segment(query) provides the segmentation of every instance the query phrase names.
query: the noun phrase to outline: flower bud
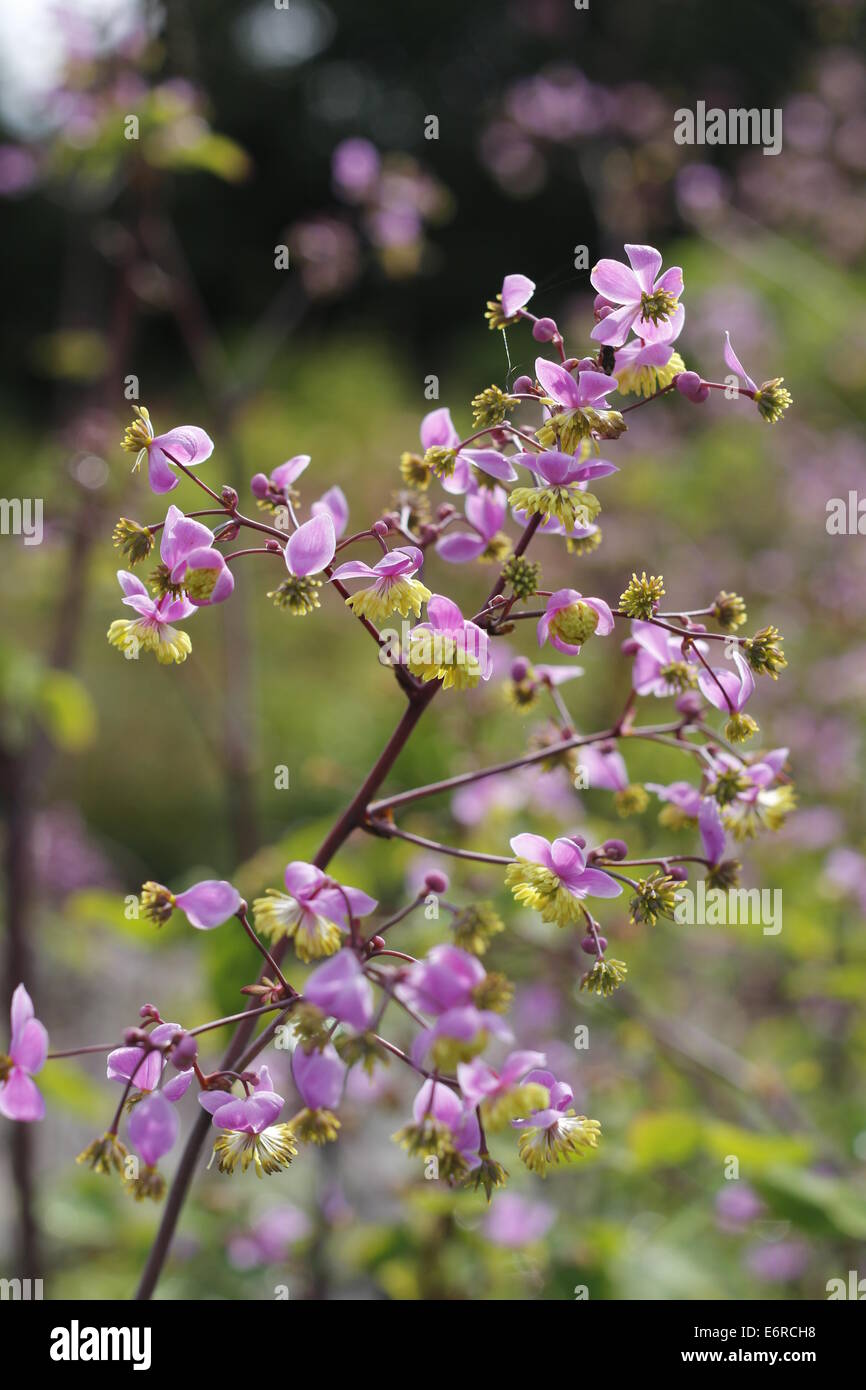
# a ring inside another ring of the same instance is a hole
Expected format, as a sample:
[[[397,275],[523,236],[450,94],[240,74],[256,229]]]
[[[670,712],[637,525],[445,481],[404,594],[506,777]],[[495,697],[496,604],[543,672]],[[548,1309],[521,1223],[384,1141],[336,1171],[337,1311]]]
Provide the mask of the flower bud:
[[[514,392],[519,395],[527,394],[532,392],[534,384],[532,378],[526,375],[521,375],[515,381],[512,388]]]
[[[428,892],[439,894],[444,893],[448,889],[450,880],[446,874],[438,871],[432,871],[425,876],[424,885]]]
[[[585,357],[578,362],[577,365],[578,372],[591,371],[596,371],[599,369],[596,360],[590,357]]]
[[[429,544],[437,539],[438,534],[438,530],[434,525],[426,524],[419,529],[419,538],[424,542]]]
[[[537,319],[532,330],[532,335],[535,340],[539,342],[548,342],[558,335],[558,329],[554,319],[547,317]]]
[[[373,523],[371,530],[372,534],[377,537],[382,538],[388,535],[390,528],[389,522],[384,519],[380,519]]]
[[[626,638],[621,644],[620,649],[623,655],[630,656],[635,655],[640,649],[639,643],[633,638]]]
[[[266,549],[273,552],[279,551],[283,548],[278,541],[274,539],[269,539],[266,544]]]
[[[572,357],[569,358],[561,364],[563,369],[568,372],[572,372],[578,365],[578,359]]]
[[[143,1029],[132,1027],[124,1031],[123,1039],[126,1046],[138,1046],[148,1042],[149,1036]]]
[[[270,485],[268,477],[264,473],[261,472],[254,474],[250,482],[250,490],[257,499],[262,500],[267,497]]]
[[[195,1038],[189,1034],[183,1032],[175,1042],[171,1054],[171,1061],[178,1070],[186,1070],[195,1063],[197,1056],[197,1043]]]
[[[436,513],[436,517],[439,522],[446,520],[455,513],[456,509],[453,504],[447,503],[441,503],[437,509]]]
[[[581,941],[581,947],[584,952],[589,955],[598,955],[599,951],[603,953],[607,947],[607,939],[602,936],[598,936],[598,944],[596,944],[596,939],[591,934],[587,934]]]
[[[675,864],[670,866],[668,873],[670,878],[679,882],[685,882],[688,878],[688,870],[685,865]]]
[[[519,683],[523,682],[528,676],[530,669],[530,663],[526,657],[518,657],[513,662],[511,667],[510,674],[512,681]]]
[[[678,391],[694,403],[701,403],[709,397],[709,387],[704,384],[699,374],[692,371],[686,371],[678,374],[675,379],[674,383]]]
[[[219,531],[219,541],[230,541],[236,539],[240,532],[240,525],[236,522],[230,522]]]
[[[369,943],[369,947],[370,951],[378,951],[385,948],[386,942],[382,936],[376,936],[372,937]]]
[[[568,837],[571,841],[581,849],[585,848],[587,843],[586,838],[581,835],[577,834]]]
[[[221,499],[224,505],[228,508],[236,508],[239,500],[237,491],[233,487],[226,485],[221,489]]]
[[[628,846],[624,840],[616,838],[612,838],[605,841],[600,848],[603,855],[607,858],[616,861],[620,861],[626,858],[628,854]]]
[[[682,714],[690,716],[696,716],[702,711],[703,705],[702,698],[699,691],[695,690],[687,690],[677,697],[675,704],[676,709]]]

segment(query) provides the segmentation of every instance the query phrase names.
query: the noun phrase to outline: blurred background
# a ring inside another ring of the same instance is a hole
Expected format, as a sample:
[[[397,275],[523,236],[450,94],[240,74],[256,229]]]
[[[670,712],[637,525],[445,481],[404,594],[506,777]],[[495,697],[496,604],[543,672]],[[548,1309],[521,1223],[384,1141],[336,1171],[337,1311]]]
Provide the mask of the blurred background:
[[[199,614],[185,666],[123,661],[104,636],[120,609],[110,532],[119,514],[155,522],[164,512],[118,447],[136,384],[159,429],[197,422],[217,441],[206,480],[236,485],[249,509],[248,477],[302,451],[313,456],[301,486],[306,505],[335,483],[348,495],[353,530],[367,525],[400,491],[399,455],[415,448],[430,375],[465,434],[472,395],[529,367],[537,352],[528,332],[488,333],[481,312],[510,271],[536,280],[535,312],[556,316],[576,354],[587,351],[593,293],[574,253],[620,256],[623,241],[651,241],[685,271],[686,365],[719,380],[725,328],[757,380],[784,374],[796,406],[771,430],[744,404],[669,399],[633,416],[605,490],[601,549],[570,559],[541,539],[545,581],[616,599],[633,569],[665,573],[668,606],[702,607],[723,587],[746,595],[752,629],[774,621],[785,635],[789,670],[759,688],[763,747],[789,746],[801,804],[783,832],[745,848],[746,883],[783,890],[784,928],[632,927],[616,902],[603,912],[612,953],[629,964],[628,985],[610,1000],[575,992],[585,961],[573,939],[514,909],[495,870],[453,865],[452,900],[493,899],[509,925],[485,959],[517,982],[513,1021],[519,1046],[540,1048],[604,1131],[598,1155],[543,1182],[523,1170],[507,1136],[497,1150],[513,1178],[492,1204],[426,1181],[389,1137],[406,1119],[414,1078],[396,1062],[368,1083],[353,1072],[341,1141],[267,1181],[199,1172],[159,1295],[200,1299],[329,1298],[567,1299],[584,1286],[592,1299],[824,1298],[827,1280],[866,1270],[866,1019],[866,842],[861,771],[866,662],[864,538],[826,533],[827,500],[866,494],[866,193],[866,72],[862,2],[571,5],[570,0],[443,0],[431,9],[382,0],[148,4],[140,0],[15,0],[0,13],[0,183],[4,249],[0,493],[45,501],[42,544],[1,536],[0,779],[3,801],[4,998],[24,978],[57,1049],[117,1038],[147,1000],[187,1026],[241,1006],[236,987],[258,969],[250,943],[228,929],[192,939],[181,918],[158,932],[123,911],[146,877],[180,888],[205,876],[232,878],[248,899],[279,883],[286,860],[309,857],[389,735],[402,697],[335,602],[299,621],[267,600],[268,577],[251,559],[229,604]],[[46,1297],[113,1298],[131,1292],[160,1215],[72,1161],[108,1120],[117,1098],[98,1056],[51,1063],[39,1076],[49,1113],[42,1126],[4,1126],[0,1274],[44,1276]],[[634,854],[693,840],[657,826],[658,806],[622,822],[608,792],[575,793],[556,769],[464,798],[427,801],[406,821],[412,830],[503,854],[518,829],[626,837]],[[520,752],[544,718],[507,709],[501,690],[510,655],[533,649],[526,623],[483,691],[438,701],[391,777],[395,791]],[[783,152],[675,144],[674,110],[696,104],[783,109]],[[399,909],[428,865],[408,846],[354,838],[335,860],[335,873]],[[579,730],[603,727],[628,694],[628,664],[609,643],[585,653],[586,676],[564,690]],[[632,780],[686,776],[677,754],[652,745],[626,750]],[[429,573],[468,605],[488,591],[489,571],[459,573],[433,559]],[[446,931],[423,917],[400,929],[403,949],[420,954]],[[271,1054],[278,1087],[291,1088],[282,1054]],[[184,482],[171,501],[196,507],[197,490]],[[738,1156],[740,1181],[725,1181],[726,1156]],[[576,1051],[574,1028],[586,1024],[592,1045]]]

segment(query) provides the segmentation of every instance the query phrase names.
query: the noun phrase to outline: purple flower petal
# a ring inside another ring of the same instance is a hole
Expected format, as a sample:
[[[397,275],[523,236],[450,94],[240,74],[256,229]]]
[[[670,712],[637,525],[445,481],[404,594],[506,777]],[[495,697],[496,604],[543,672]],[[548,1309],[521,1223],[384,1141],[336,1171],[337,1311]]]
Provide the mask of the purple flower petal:
[[[641,293],[641,285],[634,271],[622,262],[604,257],[593,268],[590,275],[590,282],[595,289],[614,305],[631,305],[639,301]]]
[[[332,1045],[328,1044],[324,1050],[307,1053],[300,1046],[295,1049],[292,1058],[292,1072],[295,1083],[305,1105],[310,1109],[335,1109],[339,1105],[342,1093],[343,1083],[347,1068]]]
[[[154,1165],[173,1147],[179,1132],[179,1116],[164,1095],[156,1091],[135,1106],[129,1120],[128,1133],[130,1140],[148,1165]]]
[[[566,407],[575,408],[581,404],[578,385],[569,372],[559,365],[547,359],[540,357],[536,359],[535,368],[536,376],[548,396],[552,397],[557,403]]]
[[[454,448],[459,444],[460,438],[453,424],[449,409],[444,406],[428,413],[422,421],[420,431],[421,445],[426,450],[432,447]]]
[[[213,442],[204,430],[197,426],[183,425],[175,428],[162,435],[154,437],[150,444],[150,451],[157,449],[163,453],[171,456],[187,466],[194,466],[206,460],[212,454],[214,446]]]
[[[349,516],[349,508],[347,500],[341,488],[335,485],[325,492],[321,498],[313,502],[310,510],[313,517],[324,511],[329,512],[334,523],[335,533],[338,539],[343,536],[348,524]]]
[[[48,1046],[48,1034],[43,1024],[35,1018],[30,1018],[14,1032],[10,1046],[10,1055],[14,1063],[32,1074],[38,1072],[44,1064]]]
[[[14,1066],[9,1072],[6,1080],[0,1087],[0,1112],[7,1118],[21,1122],[31,1122],[41,1120],[45,1113],[44,1100],[38,1088],[26,1071],[21,1066]]]
[[[237,912],[240,906],[241,898],[237,890],[227,881],[206,880],[198,883],[176,897],[176,905],[185,912],[190,923],[193,927],[204,930],[212,929],[222,924]]]
[[[536,287],[534,282],[520,274],[513,274],[505,277],[502,287],[501,296],[502,311],[505,317],[509,318],[516,314],[519,309],[523,308],[532,296]]]
[[[333,520],[329,512],[322,512],[299,527],[290,538],[286,547],[286,563],[291,574],[302,577],[317,573],[330,564],[336,550],[336,538]]]
[[[655,281],[662,264],[662,257],[660,252],[653,247],[647,245],[633,244],[626,244],[624,248],[641,292],[649,294],[653,292]]]

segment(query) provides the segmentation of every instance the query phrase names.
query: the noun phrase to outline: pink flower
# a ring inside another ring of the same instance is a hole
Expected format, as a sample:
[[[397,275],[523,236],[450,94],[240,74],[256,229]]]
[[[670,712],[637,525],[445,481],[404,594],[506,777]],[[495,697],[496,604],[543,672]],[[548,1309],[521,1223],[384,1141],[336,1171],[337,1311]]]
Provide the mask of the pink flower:
[[[554,647],[565,654],[576,655],[580,652],[582,644],[592,635],[606,636],[614,629],[614,619],[608,604],[599,598],[584,598],[578,591],[571,589],[560,589],[552,594],[547,602],[545,611],[537,626],[537,634],[539,646],[549,640]]]
[[[240,1133],[258,1135],[274,1123],[283,1107],[285,1099],[274,1091],[268,1067],[262,1066],[254,1091],[240,1098],[226,1091],[201,1091],[198,1096],[199,1103],[212,1117],[212,1123],[215,1127]]]
[[[460,1099],[450,1087],[430,1079],[425,1082],[417,1093],[413,1106],[413,1119],[418,1126],[430,1118],[450,1130],[457,1150],[471,1171],[480,1166],[479,1153],[481,1138],[477,1117],[472,1109],[466,1109]]]
[[[595,289],[618,307],[601,320],[591,332],[592,340],[617,347],[624,344],[631,328],[645,342],[668,341],[671,330],[671,318],[680,308],[678,298],[684,287],[681,267],[672,267],[657,279],[662,262],[661,253],[649,246],[626,244],[625,249],[630,265],[610,259],[601,259],[592,270],[590,280]]]
[[[538,834],[522,833],[512,838],[510,844],[516,858],[506,869],[506,881],[517,901],[540,912],[542,918],[563,927],[578,919],[582,914],[581,902],[588,896],[608,898],[621,895],[622,887],[610,875],[599,869],[588,867],[582,846],[576,840],[562,837],[551,842]]]
[[[274,1091],[268,1068],[262,1066],[254,1090],[239,1098],[227,1092],[203,1091],[198,1094],[199,1104],[212,1115],[212,1124],[225,1132],[215,1141],[214,1152],[220,1171],[232,1173],[239,1162],[244,1172],[252,1162],[259,1177],[289,1166],[298,1149],[290,1128],[286,1123],[275,1124],[284,1104],[284,1098]]]
[[[373,990],[357,957],[352,951],[344,949],[316,969],[309,977],[304,988],[304,998],[318,1007],[326,1014],[360,1031],[366,1030],[373,1016],[374,1008]]]
[[[12,1120],[27,1122],[41,1120],[45,1113],[44,1099],[31,1077],[42,1069],[47,1054],[48,1036],[44,1025],[35,1018],[33,1002],[23,984],[19,984],[13,993],[10,1010],[10,1027],[11,1039],[8,1057],[0,1058],[0,1113]]]
[[[594,370],[579,372],[576,378],[562,366],[540,356],[535,363],[536,376],[548,396],[564,408],[573,409],[608,409],[608,404],[605,398],[610,392],[617,390],[616,378]]]
[[[310,1110],[335,1110],[340,1104],[347,1067],[331,1043],[323,1049],[306,1053],[301,1045],[295,1048],[292,1058],[292,1073],[295,1084],[306,1107]]]
[[[222,555],[213,548],[215,537],[210,529],[193,518],[188,518],[176,505],[170,505],[163,528],[159,555],[168,572],[171,583],[185,588],[190,602],[195,606],[203,606],[225,601],[234,590],[234,578]]]
[[[172,463],[180,463],[189,468],[203,462],[213,453],[214,443],[202,428],[190,425],[178,426],[162,435],[155,436],[148,412],[145,408],[135,407],[136,418],[125,432],[122,447],[128,452],[137,453],[134,468],[138,468],[146,457],[148,466],[148,478],[151,489],[158,494],[167,493],[178,485],[179,480],[172,468]]]
[[[633,688],[638,695],[652,694],[657,697],[678,695],[688,683],[694,683],[700,669],[699,664],[684,656],[682,648],[683,639],[654,624],[640,620],[633,620],[631,628],[632,636],[638,647],[632,670]],[[708,643],[697,641],[692,646],[704,655],[708,650]]]
[[[600,458],[587,462],[580,462],[573,455],[555,450],[547,450],[541,453],[521,453],[513,456],[513,461],[526,467],[550,486],[565,486],[577,483],[584,490],[588,482],[619,471],[618,466]],[[565,530],[564,525],[559,521],[560,532]]]
[[[285,503],[289,490],[297,479],[307,469],[312,457],[303,453],[293,457],[274,468],[269,476],[261,472],[254,475],[249,483],[253,495],[260,501],[269,501],[274,504]]]
[[[379,622],[396,610],[406,617],[411,610],[418,617],[424,602],[430,597],[430,591],[414,578],[423,563],[423,553],[416,547],[408,545],[388,551],[373,567],[361,560],[353,560],[340,565],[331,577],[338,581],[354,578],[366,579],[368,584],[346,601],[356,614],[366,616],[374,622]]]
[[[443,595],[432,595],[427,604],[427,622],[419,624],[410,631],[408,662],[411,671],[425,680],[442,679],[445,690],[454,686],[461,688],[476,685],[479,679],[489,680],[493,668],[487,633],[471,620],[466,620],[455,603]]]
[[[420,1012],[437,1015],[472,1002],[473,992],[485,978],[486,972],[478,958],[458,947],[443,943],[430,948],[425,959],[411,966],[398,990],[400,997]]]
[[[755,678],[750,666],[738,649],[732,655],[737,674],[726,668],[713,668],[712,673],[702,667],[698,676],[698,683],[701,691],[707,700],[716,708],[724,712],[740,712],[744,707],[755,690]]]
[[[153,1047],[135,1046],[124,1047],[112,1050],[107,1057],[107,1079],[125,1084],[130,1081],[132,1087],[144,1092],[153,1092],[158,1086],[166,1064],[166,1049],[173,1039],[184,1031],[179,1023],[167,1022],[159,1024],[150,1032],[149,1037]],[[180,1072],[167,1083],[163,1091],[167,1099],[175,1101],[181,1098],[188,1088],[195,1072],[192,1068]]]
[[[478,1057],[467,1063],[458,1063],[457,1076],[466,1105],[473,1107],[484,1101],[494,1101],[507,1095],[531,1069],[543,1067],[546,1060],[544,1054],[531,1051],[517,1051],[508,1055],[498,1072]]]
[[[154,653],[159,664],[182,663],[191,652],[191,643],[187,634],[174,627],[173,623],[192,617],[197,607],[186,598],[173,598],[169,593],[156,600],[152,598],[143,582],[130,571],[118,570],[116,576],[125,596],[121,602],[138,613],[138,618],[133,620],[117,619],[111,625],[107,634],[110,644],[119,648],[129,658],[136,659],[141,651]]]
[[[257,899],[253,905],[257,929],[275,941],[286,935],[294,939],[296,951],[303,961],[334,954],[341,946],[341,932],[349,929],[350,918],[362,918],[376,909],[377,902],[359,889],[339,884],[314,865],[301,861],[291,861],[285,869],[286,895],[269,890],[269,897]]]
[[[510,1249],[517,1249],[542,1239],[556,1219],[556,1210],[546,1203],[527,1200],[516,1193],[505,1192],[497,1196],[491,1205],[483,1223],[484,1234],[491,1243]]]
[[[443,535],[436,545],[436,552],[446,561],[452,563],[464,563],[482,556],[496,536],[500,533],[507,514],[508,495],[504,488],[497,486],[492,489],[484,488],[466,496],[465,513],[467,522],[473,528],[472,532],[451,532]]]
[[[441,407],[428,413],[422,421],[420,432],[421,444],[425,451],[432,447],[458,450],[453,472],[442,479],[443,489],[454,494],[461,494],[471,489],[474,483],[472,465],[501,482],[515,481],[517,475],[510,461],[495,449],[470,449],[460,448],[460,437],[454,425],[448,407]]]
[[[617,748],[609,745],[587,745],[576,750],[579,764],[585,775],[585,781],[588,788],[618,792],[626,789],[629,785],[629,777],[623,757]]]

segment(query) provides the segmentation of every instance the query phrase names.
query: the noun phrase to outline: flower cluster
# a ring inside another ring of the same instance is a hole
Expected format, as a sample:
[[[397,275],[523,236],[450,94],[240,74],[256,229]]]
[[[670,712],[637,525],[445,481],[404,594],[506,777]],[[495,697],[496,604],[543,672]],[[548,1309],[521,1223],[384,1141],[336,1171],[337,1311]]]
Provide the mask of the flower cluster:
[[[299,481],[312,461],[302,453],[251,479],[258,517],[247,516],[233,487],[212,490],[193,470],[215,451],[203,428],[183,425],[156,435],[147,410],[139,408],[122,441],[158,496],[175,490],[182,479],[204,490],[208,504],[195,516],[174,505],[155,523],[120,519],[113,538],[132,568],[118,572],[124,602],[137,616],[112,622],[108,640],[128,656],[150,651],[165,665],[186,660],[192,647],[179,623],[233,595],[237,562],[247,555],[284,577],[267,592],[287,615],[310,618],[329,597],[370,636],[385,679],[396,678],[407,705],[392,737],[316,856],[286,864],[283,884],[246,903],[230,881],[204,880],[178,893],[152,880],[141,889],[142,913],[159,927],[178,909],[194,930],[242,930],[261,957],[260,974],[239,988],[262,1032],[210,1072],[201,1063],[198,1046],[212,1030],[237,1022],[237,1014],[188,1030],[148,1005],[107,1058],[107,1078],[122,1088],[115,1118],[81,1157],[98,1173],[120,1172],[135,1198],[160,1196],[158,1164],[177,1142],[177,1106],[191,1090],[217,1130],[213,1158],[223,1175],[253,1168],[260,1178],[286,1169],[304,1145],[337,1141],[349,1073],[359,1065],[372,1076],[394,1058],[419,1078],[411,1115],[395,1136],[411,1157],[434,1163],[441,1180],[495,1190],[509,1175],[488,1147],[488,1135],[514,1132],[519,1160],[540,1177],[597,1149],[601,1124],[575,1111],[573,1087],[548,1069],[545,1054],[521,1049],[507,1020],[514,988],[502,972],[487,965],[501,935],[534,917],[533,933],[572,932],[592,964],[576,984],[602,1000],[627,982],[627,962],[611,958],[595,910],[624,894],[632,923],[654,928],[673,916],[683,884],[696,871],[715,884],[736,881],[727,844],[779,826],[794,803],[784,748],[745,756],[736,750],[759,731],[749,708],[765,674],[775,680],[786,665],[780,633],[771,624],[748,636],[745,601],[723,589],[697,609],[666,611],[664,575],[632,572],[608,598],[584,594],[592,583],[545,588],[535,540],[579,566],[600,542],[601,500],[588,488],[616,477],[617,465],[598,456],[624,433],[627,412],[676,390],[695,404],[719,386],[689,371],[673,346],[684,326],[683,275],[652,247],[628,245],[628,263],[602,259],[590,276],[598,295],[585,357],[569,356],[555,320],[529,311],[536,286],[524,275],[509,275],[486,311],[492,331],[525,327],[552,352],[506,389],[493,384],[474,396],[472,428],[464,437],[446,407],[437,407],[420,421],[420,453],[404,452],[399,469],[409,491],[351,535],[346,497],[333,485],[305,505]],[[494,648],[504,634],[533,633],[538,647],[569,657],[589,655],[619,626],[631,684],[625,708],[596,733],[578,733],[563,688],[583,675],[583,666],[506,658],[505,695],[517,711],[548,700],[551,721],[507,764],[477,768],[380,800],[374,800],[415,725],[439,691],[468,692],[501,672]],[[527,828],[510,838],[510,855],[434,841],[403,828],[401,812],[418,801],[452,789],[455,819],[484,825],[484,794],[507,805],[508,776],[532,785],[567,773],[556,808],[569,821],[580,810],[573,789],[612,797],[622,817],[642,813],[657,796],[663,830],[693,829],[703,853],[632,859],[622,839],[593,845],[572,827],[551,840]],[[510,914],[492,901],[448,902],[448,876],[429,871],[410,901],[382,911],[376,898],[330,871],[333,855],[355,833],[419,843],[429,854],[454,855],[495,872]],[[0,1111],[14,1120],[40,1119],[44,1108],[33,1078],[46,1058],[47,1038],[22,985],[13,996],[11,1052],[0,1063]],[[642,739],[672,744],[696,774],[671,783],[632,781],[626,763],[627,744]],[[432,897],[449,921],[442,939],[417,959],[392,945],[399,924]],[[726,344],[724,357],[765,420],[776,422],[791,401],[778,379],[756,387]],[[492,582],[470,616],[442,590],[457,567],[493,566]],[[291,1079],[301,1104],[283,1119],[285,1100],[260,1053],[276,1038],[291,1047]],[[344,150],[338,171],[342,182],[380,178],[359,150]],[[664,724],[638,722],[645,701],[669,703]],[[131,571],[149,555],[159,536],[159,562],[146,584]],[[289,949],[309,972],[297,985],[283,971]],[[392,1016],[413,1034],[405,1046],[389,1035]],[[405,620],[398,641],[383,625],[395,617]],[[481,797],[481,814],[468,815],[466,795]],[[638,396],[630,406],[611,404],[613,394]],[[445,497],[435,509],[425,498],[440,486]],[[250,546],[226,549],[248,531]],[[128,1145],[118,1136],[126,1112]]]

